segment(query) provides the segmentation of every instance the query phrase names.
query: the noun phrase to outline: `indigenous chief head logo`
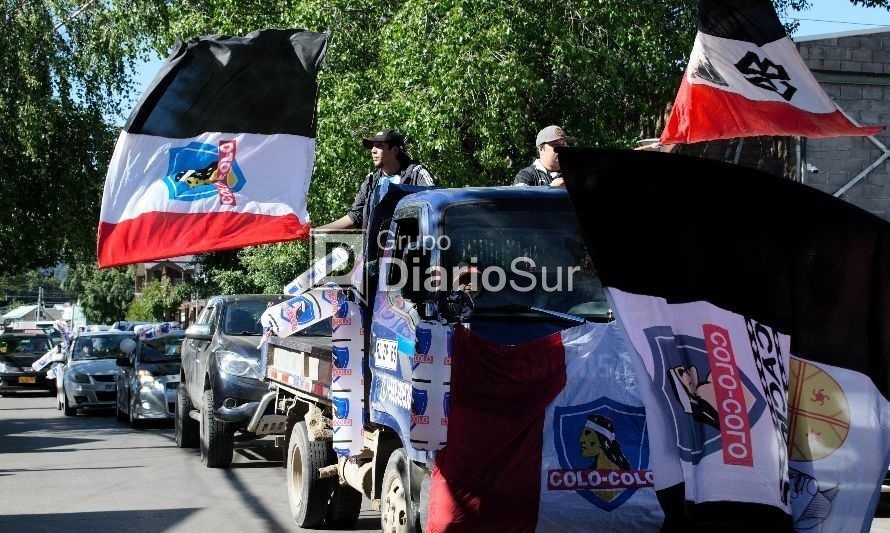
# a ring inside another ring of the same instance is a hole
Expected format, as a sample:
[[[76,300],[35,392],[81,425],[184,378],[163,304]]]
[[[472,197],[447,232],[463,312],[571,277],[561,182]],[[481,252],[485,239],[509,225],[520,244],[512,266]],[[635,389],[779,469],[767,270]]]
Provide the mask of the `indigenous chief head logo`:
[[[812,461],[825,458],[842,446],[850,430],[850,412],[845,393],[838,383],[827,373],[817,366],[791,356],[790,362],[789,397],[789,439],[790,461]]]
[[[235,158],[235,141],[224,141],[217,146],[199,142],[190,142],[187,146],[170,149],[167,173],[162,179],[168,190],[169,198],[173,200],[190,201],[217,196],[223,199],[233,197],[232,193],[240,191],[245,184],[245,178]]]
[[[832,506],[832,502],[839,492],[839,485],[829,486],[820,485],[817,479],[807,473],[793,468],[789,468],[789,479],[793,525],[795,531],[810,531],[814,533],[820,533],[822,523],[829,516]]]
[[[719,328],[715,329],[719,334],[706,339],[683,335],[675,335],[669,326],[657,326],[644,330],[653,355],[655,385],[663,392],[669,419],[674,421],[679,454],[682,460],[696,464],[703,458],[715,452],[722,451],[725,463],[751,466],[753,457],[749,435],[750,430],[764,412],[766,404],[754,383],[737,367],[725,331]]]
[[[548,490],[573,490],[595,506],[607,511],[613,510],[625,503],[638,489],[653,486],[653,473],[648,469],[649,451],[644,408],[631,406],[605,397],[579,406],[554,407],[554,444],[561,468],[547,471]]]

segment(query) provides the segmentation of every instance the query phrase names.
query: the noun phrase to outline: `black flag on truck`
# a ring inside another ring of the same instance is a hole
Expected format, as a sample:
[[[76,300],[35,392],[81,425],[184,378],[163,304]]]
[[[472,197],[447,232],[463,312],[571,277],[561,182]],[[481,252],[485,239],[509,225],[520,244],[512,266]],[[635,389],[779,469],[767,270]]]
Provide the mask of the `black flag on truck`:
[[[668,527],[688,529],[687,519],[717,529],[724,526],[810,528],[820,524],[825,531],[868,530],[890,451],[888,393],[890,345],[890,223],[809,187],[753,170],[712,161],[658,153],[569,149],[559,153],[568,188],[595,264],[622,328],[640,356],[635,360],[649,427],[653,469]]]

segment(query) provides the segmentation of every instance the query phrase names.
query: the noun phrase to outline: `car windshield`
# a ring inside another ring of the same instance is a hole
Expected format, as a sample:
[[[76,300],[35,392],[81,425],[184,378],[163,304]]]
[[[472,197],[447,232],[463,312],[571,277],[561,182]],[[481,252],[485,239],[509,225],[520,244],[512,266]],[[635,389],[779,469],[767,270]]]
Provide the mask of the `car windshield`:
[[[74,343],[71,354],[71,360],[84,360],[113,359],[123,354],[120,349],[120,345],[121,341],[128,337],[124,335],[111,335],[107,336],[82,336],[77,338]]]
[[[52,348],[50,338],[43,336],[35,336],[31,337],[23,336],[0,336],[0,355],[25,354],[43,354]]]
[[[444,229],[451,245],[442,252],[441,260],[451,287],[472,281],[470,293],[474,298],[476,312],[518,311],[522,308],[536,307],[590,319],[607,319],[610,315],[603,289],[582,237],[573,208],[568,198],[548,200],[544,206],[540,200],[518,199],[453,205],[444,214]]]
[[[141,363],[150,364],[173,362],[179,362],[181,357],[182,336],[169,336],[162,338],[142,341],[139,356]]]
[[[245,336],[262,334],[262,326],[260,323],[260,318],[263,313],[270,305],[274,305],[281,301],[281,297],[271,296],[267,299],[247,300],[235,300],[231,301],[226,305],[223,326],[223,332],[228,335]]]

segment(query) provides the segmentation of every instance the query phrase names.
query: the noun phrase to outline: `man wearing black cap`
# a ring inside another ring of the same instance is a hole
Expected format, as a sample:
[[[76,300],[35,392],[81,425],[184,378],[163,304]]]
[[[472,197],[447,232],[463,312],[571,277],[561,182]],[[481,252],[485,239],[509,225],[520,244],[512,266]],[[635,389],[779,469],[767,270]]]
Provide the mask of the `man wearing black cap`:
[[[319,229],[343,229],[362,228],[364,223],[364,213],[368,199],[375,186],[384,181],[401,184],[429,186],[434,185],[433,178],[427,169],[417,161],[411,159],[406,153],[403,136],[395,130],[385,129],[378,132],[373,136],[362,140],[363,146],[370,151],[371,158],[376,169],[367,175],[355,197],[354,203],[347,214],[339,219],[320,227]]]
[[[557,153],[553,149],[558,146],[565,146],[574,141],[573,137],[567,136],[561,127],[553,125],[541,130],[537,135],[536,142],[539,158],[534,161],[532,165],[519,171],[514,180],[513,185],[524,186],[564,186]]]

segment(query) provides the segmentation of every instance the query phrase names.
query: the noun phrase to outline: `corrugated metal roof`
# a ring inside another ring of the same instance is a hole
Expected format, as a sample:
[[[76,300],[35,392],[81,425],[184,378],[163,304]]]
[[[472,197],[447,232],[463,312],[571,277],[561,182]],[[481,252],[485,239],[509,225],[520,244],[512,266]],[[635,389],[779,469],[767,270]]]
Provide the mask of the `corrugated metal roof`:
[[[0,319],[6,320],[7,319],[19,319],[25,316],[29,313],[36,310],[38,306],[36,305],[31,305],[29,306],[21,306],[8,312],[0,317]]]

